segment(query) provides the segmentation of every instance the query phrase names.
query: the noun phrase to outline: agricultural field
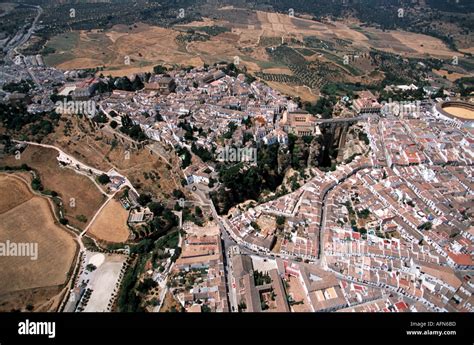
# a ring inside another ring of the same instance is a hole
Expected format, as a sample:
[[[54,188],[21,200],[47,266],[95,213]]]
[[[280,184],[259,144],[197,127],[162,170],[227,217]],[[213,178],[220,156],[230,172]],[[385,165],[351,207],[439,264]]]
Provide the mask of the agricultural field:
[[[3,175],[3,173],[0,177],[0,188],[1,186],[0,195],[0,213],[4,213],[29,200],[33,197],[33,195],[26,184],[21,182],[13,176]]]
[[[0,214],[0,242],[27,243],[37,244],[37,257],[35,261],[33,256],[6,256],[0,258],[0,311],[8,311],[15,309],[23,309],[29,304],[36,310],[41,310],[45,311],[55,307],[54,297],[60,293],[62,285],[66,283],[76,254],[77,246],[70,233],[59,225],[55,218],[50,201],[33,193],[24,179],[14,175],[2,175],[0,177],[0,195],[2,200]],[[11,191],[15,191],[14,196]]]
[[[48,43],[56,52],[47,56],[46,62],[59,68],[64,69],[89,68],[104,66],[103,75],[125,75],[135,73],[151,71],[154,64],[159,61],[165,63],[183,65],[190,65],[203,64],[199,57],[194,57],[179,51],[179,46],[175,39],[179,33],[178,31],[144,24],[138,24],[132,27],[124,25],[118,25],[107,31],[97,30],[75,32],[78,41],[71,40],[67,42],[73,46],[66,46],[64,35],[69,37],[70,33],[63,34],[58,38],[54,38]],[[126,64],[125,56],[130,58],[130,64]],[[61,59],[62,55],[66,58]]]
[[[52,149],[33,146],[28,146],[21,155],[18,161],[12,155],[3,159],[3,164],[13,166],[17,166],[22,164],[26,164],[38,172],[41,182],[45,191],[55,191],[61,199],[64,212],[64,217],[68,220],[70,224],[78,228],[84,228],[105,200],[105,196],[101,192],[88,177],[79,174],[70,169],[60,167],[57,160],[58,152]]]
[[[90,229],[88,230],[88,234],[99,240],[114,243],[119,243],[126,242],[129,236],[129,230],[127,225],[128,211],[123,208],[119,201],[111,199],[101,211],[97,217],[91,225]]]
[[[469,75],[467,74],[459,73],[453,72],[455,73],[450,73],[446,70],[433,70],[433,74],[434,73],[442,77],[446,77],[448,80],[453,82],[457,80],[458,79],[465,77],[469,77]]]
[[[116,76],[151,71],[153,65],[160,64],[169,65],[196,66],[223,61],[233,61],[235,56],[239,56],[241,65],[258,77],[272,84],[278,91],[287,92],[289,85],[298,87],[292,89],[291,95],[299,96],[305,101],[314,101],[319,89],[323,87],[326,81],[335,82],[365,83],[375,68],[370,59],[355,60],[348,64],[342,64],[345,55],[366,54],[374,49],[390,53],[395,51],[405,57],[424,58],[428,57],[451,58],[455,54],[440,39],[426,35],[394,30],[382,30],[364,26],[354,20],[323,22],[289,16],[285,14],[224,7],[219,9],[213,17],[165,28],[139,23],[132,26],[116,25],[106,30],[75,31],[58,35],[48,42],[48,46],[55,49],[55,53],[48,55],[46,62],[57,67],[66,69],[104,66],[103,74]],[[125,56],[130,57],[130,65],[125,64]],[[311,88],[314,92],[309,92],[303,86]]]

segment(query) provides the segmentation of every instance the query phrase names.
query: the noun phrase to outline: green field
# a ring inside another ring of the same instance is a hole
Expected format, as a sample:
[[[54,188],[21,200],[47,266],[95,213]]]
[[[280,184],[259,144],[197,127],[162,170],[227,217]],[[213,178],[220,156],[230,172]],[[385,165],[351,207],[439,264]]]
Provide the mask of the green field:
[[[46,45],[46,47],[52,48],[56,50],[56,52],[66,52],[71,50],[76,47],[79,41],[79,32],[68,32],[57,35],[51,38]]]
[[[48,48],[54,49],[55,52],[44,56],[44,60],[47,65],[52,66],[57,65],[74,58],[72,51],[77,45],[79,41],[79,32],[66,32],[53,37],[46,43],[45,47]]]
[[[55,53],[45,56],[44,57],[44,61],[47,66],[56,66],[60,64],[70,60],[74,58],[74,55],[69,53],[65,53],[57,54],[59,53]]]

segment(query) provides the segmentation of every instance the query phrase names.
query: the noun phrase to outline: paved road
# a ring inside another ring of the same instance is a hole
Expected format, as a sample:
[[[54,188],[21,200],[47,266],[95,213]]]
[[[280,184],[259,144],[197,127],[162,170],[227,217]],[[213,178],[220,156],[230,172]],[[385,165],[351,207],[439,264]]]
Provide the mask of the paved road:
[[[359,171],[363,169],[370,168],[370,166],[362,166],[364,167],[359,167],[350,172],[349,174],[344,176],[328,189],[324,194],[321,201],[321,210],[319,238],[319,241],[318,259],[322,259],[324,255],[323,233],[326,229],[327,204],[326,204],[329,193],[336,187],[341,183],[355,174]]]
[[[36,26],[39,19],[43,12],[42,6],[35,6],[27,4],[22,4],[22,5],[30,7],[36,8],[38,12],[31,26],[27,32],[23,35],[19,41],[14,43],[13,47],[10,47],[5,57],[15,63],[16,63],[15,58],[17,56],[21,56],[24,61],[24,56],[17,52],[17,48],[21,46],[27,42],[30,38],[37,28]],[[32,79],[39,89],[42,89],[42,85],[41,85],[31,69],[27,67],[27,71]]]
[[[36,25],[39,19],[43,12],[43,9],[39,6],[35,6],[27,4],[21,4],[21,5],[29,7],[36,8],[38,12],[31,26],[27,32],[23,35],[19,41],[15,42],[13,46],[9,47],[9,50],[6,57],[13,61],[13,58],[12,53],[18,53],[16,52],[16,48],[20,47],[22,45],[27,42],[36,29]]]
[[[241,254],[254,255],[261,255],[260,253],[253,251],[242,245],[237,243],[231,235],[230,230],[226,226],[225,220],[218,214],[212,201],[208,196],[209,188],[206,186],[199,184],[192,184],[187,186],[187,188],[201,203],[203,205],[210,207],[214,219],[219,226],[221,235],[224,265],[224,271],[226,279],[226,284],[229,304],[230,306],[229,310],[232,312],[238,312],[238,306],[237,295],[235,287],[235,282],[233,278],[232,267],[232,258],[229,250],[232,248],[238,247]]]

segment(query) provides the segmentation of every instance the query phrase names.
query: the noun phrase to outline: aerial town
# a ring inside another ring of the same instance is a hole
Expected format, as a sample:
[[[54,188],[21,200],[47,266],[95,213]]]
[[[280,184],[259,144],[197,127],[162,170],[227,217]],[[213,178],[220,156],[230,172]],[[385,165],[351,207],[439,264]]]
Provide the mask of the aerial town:
[[[42,25],[35,17],[31,29],[2,40],[3,55],[0,70],[0,171],[0,311],[112,312],[117,311],[186,312],[474,312],[474,164],[474,88],[458,90],[454,84],[440,86],[429,72],[419,84],[392,83],[376,89],[359,83],[356,91],[328,96],[320,93],[315,105],[288,94],[258,73],[252,74],[246,62],[236,58],[196,65],[161,63],[126,76],[115,76],[100,68],[64,68],[46,64],[42,54],[21,54],[20,49]],[[22,245],[31,241],[38,245],[38,258],[33,260]],[[41,6],[31,8],[39,17],[44,16]],[[272,42],[271,51],[286,47]],[[421,61],[417,68],[424,71]]]

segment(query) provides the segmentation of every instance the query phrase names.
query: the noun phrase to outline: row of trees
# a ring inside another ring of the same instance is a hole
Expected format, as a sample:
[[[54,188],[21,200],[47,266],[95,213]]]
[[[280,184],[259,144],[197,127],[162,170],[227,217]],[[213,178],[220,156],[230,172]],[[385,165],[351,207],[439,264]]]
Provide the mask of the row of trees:
[[[137,91],[143,89],[144,84],[140,76],[136,75],[132,82],[127,76],[121,77],[109,77],[105,79],[100,80],[97,86],[96,91],[100,93],[112,92],[114,90],[131,91]]]

